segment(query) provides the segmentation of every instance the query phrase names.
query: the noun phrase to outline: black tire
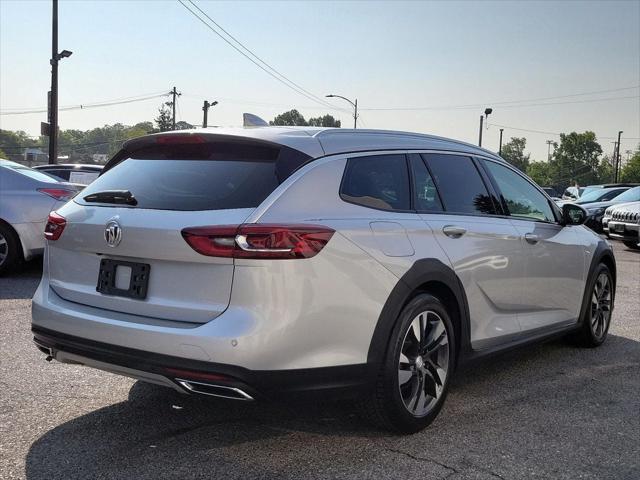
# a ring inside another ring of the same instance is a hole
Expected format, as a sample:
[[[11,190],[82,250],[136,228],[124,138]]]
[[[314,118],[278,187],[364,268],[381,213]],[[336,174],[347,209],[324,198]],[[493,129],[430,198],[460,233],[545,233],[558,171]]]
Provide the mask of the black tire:
[[[624,244],[627,248],[636,250],[640,249],[640,248],[638,245],[638,241],[623,241]]]
[[[0,223],[0,276],[16,270],[22,263],[22,251],[18,236],[11,227],[3,223]]]
[[[607,337],[614,305],[615,295],[615,286],[611,272],[605,264],[601,263],[596,267],[591,278],[590,278],[585,300],[586,304],[581,322],[580,329],[569,337],[578,346],[589,348],[597,347],[603,344]],[[607,279],[608,285],[608,307],[606,301],[602,302],[600,300],[606,300],[605,296],[598,286],[601,285],[601,280],[604,275]],[[596,296],[599,299],[597,307],[594,304]],[[604,317],[598,317],[598,315],[604,315]]]
[[[391,334],[384,361],[379,373],[374,391],[360,402],[361,409],[369,419],[381,428],[405,434],[414,433],[427,427],[437,416],[445,400],[456,358],[454,329],[446,308],[436,297],[428,294],[420,294],[411,300],[403,309]],[[413,332],[417,321],[421,332],[424,329],[424,333],[418,340]],[[412,392],[416,394],[414,414],[410,409],[413,402]],[[447,336],[439,342],[433,338],[441,339],[443,328]],[[425,402],[420,401],[423,393]],[[427,410],[419,411],[418,406]],[[412,353],[415,346],[415,359]],[[435,380],[444,377],[439,383]],[[406,382],[401,385],[406,377]]]

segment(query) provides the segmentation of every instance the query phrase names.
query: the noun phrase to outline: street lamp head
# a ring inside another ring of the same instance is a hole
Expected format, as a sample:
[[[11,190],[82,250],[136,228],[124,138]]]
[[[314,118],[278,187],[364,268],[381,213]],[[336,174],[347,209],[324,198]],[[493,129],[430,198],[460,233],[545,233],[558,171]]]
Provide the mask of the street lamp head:
[[[218,104],[218,101],[213,101],[211,104],[211,106],[214,106]]]
[[[487,116],[491,114],[492,112],[492,108],[486,108],[484,112]]]
[[[324,97],[328,98],[332,98],[336,96],[332,94],[327,95]]]
[[[73,52],[72,52],[68,50],[64,50],[58,54],[59,59],[64,58],[70,57],[71,56]]]

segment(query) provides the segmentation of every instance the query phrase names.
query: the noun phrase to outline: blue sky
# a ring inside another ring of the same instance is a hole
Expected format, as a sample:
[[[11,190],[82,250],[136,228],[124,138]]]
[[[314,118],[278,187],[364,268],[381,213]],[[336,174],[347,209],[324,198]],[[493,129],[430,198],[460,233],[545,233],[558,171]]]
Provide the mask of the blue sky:
[[[640,86],[640,1],[575,2],[212,2],[195,0],[212,18],[280,72],[319,97],[331,92],[360,100],[361,126],[428,132],[476,143],[481,107],[411,111],[372,111],[367,108],[436,107],[483,104],[495,107],[489,123],[548,132],[595,130],[606,153],[612,150],[611,138],[623,129],[623,150],[635,147],[640,140],[640,92],[639,88],[541,102],[549,103],[631,96],[637,97],[596,102],[535,106],[503,106],[494,103]],[[295,107],[307,117],[330,112],[351,126],[350,113],[321,107],[273,79],[228,46],[175,1],[141,1],[60,1],[60,48],[75,52],[60,64],[60,105],[71,105],[167,91],[175,84],[183,94],[178,103],[178,119],[199,123],[204,99],[220,101],[210,112],[210,124],[239,125],[243,111],[269,118]],[[45,107],[49,80],[51,2],[0,0],[0,109]],[[129,124],[154,118],[161,99],[97,109],[61,112],[60,127],[86,129],[117,122]],[[46,114],[0,115],[0,127],[37,134]],[[525,136],[534,158],[546,158],[546,139],[558,139],[552,135],[505,129],[505,137]],[[486,147],[497,150],[498,127],[491,126],[484,134]]]

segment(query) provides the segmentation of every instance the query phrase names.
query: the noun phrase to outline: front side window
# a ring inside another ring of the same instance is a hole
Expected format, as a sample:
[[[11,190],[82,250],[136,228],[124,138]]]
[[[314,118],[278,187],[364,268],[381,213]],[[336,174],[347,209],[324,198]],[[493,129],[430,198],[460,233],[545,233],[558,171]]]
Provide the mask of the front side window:
[[[400,154],[358,157],[348,160],[340,192],[341,198],[348,202],[372,208],[387,210],[401,210],[405,211],[410,209],[410,195],[409,178],[405,156]]]
[[[508,209],[511,216],[538,221],[555,222],[555,217],[553,211],[546,197],[527,180],[510,169],[495,162],[482,160],[485,165],[494,178],[501,192]]]
[[[466,156],[445,154],[422,154],[433,175],[434,180],[440,194],[445,211],[453,213],[474,214],[496,214],[495,208],[491,197],[478,171],[471,158]]]

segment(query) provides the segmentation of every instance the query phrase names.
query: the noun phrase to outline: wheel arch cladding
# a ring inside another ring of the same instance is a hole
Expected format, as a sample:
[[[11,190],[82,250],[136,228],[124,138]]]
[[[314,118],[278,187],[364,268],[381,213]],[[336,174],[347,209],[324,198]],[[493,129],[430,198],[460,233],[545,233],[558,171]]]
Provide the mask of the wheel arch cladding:
[[[617,280],[617,274],[615,258],[611,246],[605,240],[601,240],[597,245],[592,258],[586,278],[581,309],[579,313],[579,324],[581,324],[584,319],[589,303],[589,294],[588,290],[590,286],[593,275],[598,265],[602,264],[606,265],[611,273],[613,282],[612,303],[615,309],[615,299]]]
[[[415,262],[397,283],[387,299],[376,324],[368,352],[367,363],[380,365],[384,360],[387,350],[390,336],[402,309],[414,297],[422,293],[428,293],[436,297],[443,303],[450,315],[453,322],[457,356],[456,363],[470,349],[469,332],[469,308],[464,290],[455,272],[449,267],[437,259],[422,259]]]

